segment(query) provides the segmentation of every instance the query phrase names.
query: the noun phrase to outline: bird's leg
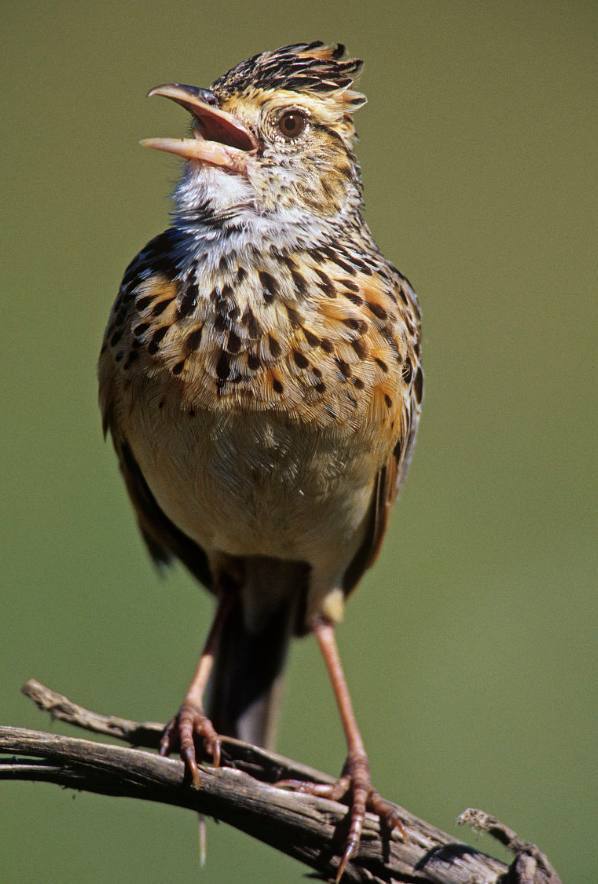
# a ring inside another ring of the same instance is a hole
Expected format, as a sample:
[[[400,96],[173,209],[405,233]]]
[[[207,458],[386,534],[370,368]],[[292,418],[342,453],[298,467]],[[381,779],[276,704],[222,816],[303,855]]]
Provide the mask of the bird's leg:
[[[200,776],[197,762],[195,741],[196,737],[202,739],[205,747],[210,754],[216,767],[220,766],[221,752],[220,740],[210,720],[206,715],[203,708],[203,698],[213,666],[216,651],[223,625],[229,612],[232,600],[232,590],[219,592],[217,609],[191,682],[177,715],[168,723],[163,733],[160,744],[160,755],[167,755],[178,746],[181,757],[195,787],[200,786]]]
[[[337,871],[336,882],[340,882],[348,862],[358,849],[366,813],[368,811],[379,815],[390,829],[398,828],[405,839],[406,833],[395,807],[380,796],[372,787],[368,759],[355,715],[348,687],[341,662],[333,626],[330,622],[320,619],[313,624],[312,630],[317,640],[325,662],[338,706],[347,743],[348,755],[339,780],[333,785],[313,783],[297,780],[279,781],[278,786],[335,800],[347,799],[349,806],[349,829],[342,858]]]

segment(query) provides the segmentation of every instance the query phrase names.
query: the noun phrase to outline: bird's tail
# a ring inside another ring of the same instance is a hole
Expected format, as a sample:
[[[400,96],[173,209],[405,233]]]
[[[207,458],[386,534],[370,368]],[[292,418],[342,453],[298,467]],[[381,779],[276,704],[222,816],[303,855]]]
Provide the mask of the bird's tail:
[[[305,569],[301,564],[256,557],[244,561],[244,585],[235,595],[221,632],[213,673],[208,690],[207,712],[217,732],[268,748],[273,748],[282,688],[282,680],[289,640],[294,630],[299,607],[304,601]]]

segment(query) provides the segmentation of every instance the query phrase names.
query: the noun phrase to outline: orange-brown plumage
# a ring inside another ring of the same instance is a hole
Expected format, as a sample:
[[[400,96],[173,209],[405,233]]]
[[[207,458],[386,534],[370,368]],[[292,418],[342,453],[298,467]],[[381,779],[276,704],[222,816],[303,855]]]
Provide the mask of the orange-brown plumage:
[[[146,143],[189,159],[176,195],[177,211],[173,227],[152,241],[129,266],[109,321],[100,359],[100,396],[105,425],[110,431],[144,538],[158,563],[177,557],[219,596],[220,614],[179,718],[167,733],[165,749],[177,736],[190,771],[196,777],[193,730],[217,748],[203,709],[203,693],[214,658],[210,707],[217,728],[263,742],[272,731],[271,696],[282,667],[287,632],[315,631],[326,657],[330,644],[325,633],[342,617],[344,598],[379,551],[391,505],[409,464],[421,406],[420,319],[416,297],[408,281],[380,254],[363,219],[359,169],[351,147],[354,133],[351,114],[365,99],[351,87],[361,62],[342,59],[342,48],[300,43],[241,63],[207,90],[170,84],[153,91],[179,102],[193,114],[192,139],[153,139]],[[356,767],[347,785],[353,790],[351,832],[343,863],[349,860],[359,840],[363,802],[386,812]],[[363,751],[355,724],[347,733],[351,757]],[[242,678],[254,666],[258,689],[249,697]]]

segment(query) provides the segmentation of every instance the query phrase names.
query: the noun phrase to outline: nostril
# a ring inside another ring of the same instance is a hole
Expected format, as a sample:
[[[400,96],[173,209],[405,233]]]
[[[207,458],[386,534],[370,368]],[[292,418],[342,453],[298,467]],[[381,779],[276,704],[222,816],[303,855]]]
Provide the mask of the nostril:
[[[212,90],[187,84],[179,83],[174,84],[174,85],[187,91],[196,96],[205,103],[214,106],[219,106],[219,101],[216,95]]]

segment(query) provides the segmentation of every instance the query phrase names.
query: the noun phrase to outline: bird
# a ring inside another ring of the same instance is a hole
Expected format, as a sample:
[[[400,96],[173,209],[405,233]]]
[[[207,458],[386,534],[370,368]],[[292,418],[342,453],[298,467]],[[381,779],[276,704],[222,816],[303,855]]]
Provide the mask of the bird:
[[[346,56],[344,45],[311,41],[260,52],[234,66],[206,88],[174,82],[157,86],[147,94],[171,99],[189,113],[191,126],[186,138],[146,138],[142,144],[183,160],[170,227],[150,241],[128,266],[108,320],[99,361],[99,395],[105,433],[110,434],[143,540],[159,568],[179,560],[214,597],[214,618],[190,684],[178,712],[163,731],[160,753],[180,752],[190,784],[200,787],[199,757],[202,753],[221,763],[220,736],[228,735],[271,748],[275,738],[282,679],[290,638],[315,635],[331,681],[346,738],[347,757],[335,786],[284,780],[278,786],[346,801],[348,832],[338,864],[337,882],[358,850],[366,812],[378,813],[390,827],[402,827],[397,810],[372,787],[368,758],[341,663],[335,636],[347,599],[377,555],[398,490],[405,480],[415,441],[423,394],[420,308],[409,280],[382,255],[364,219],[361,171],[355,152],[354,114],[367,98],[354,88],[363,60]]]

